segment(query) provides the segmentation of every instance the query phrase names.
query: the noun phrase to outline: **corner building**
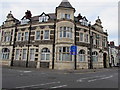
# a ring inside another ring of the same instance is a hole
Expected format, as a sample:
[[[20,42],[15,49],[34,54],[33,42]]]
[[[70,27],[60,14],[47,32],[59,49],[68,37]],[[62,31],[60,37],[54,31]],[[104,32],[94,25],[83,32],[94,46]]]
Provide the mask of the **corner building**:
[[[33,16],[30,20],[26,18],[26,16],[23,17],[20,21],[13,16],[11,12],[7,15],[7,19],[6,20],[0,28],[1,28],[0,33],[1,37],[0,50],[1,55],[0,59],[2,60],[3,64],[7,65],[23,67],[45,68],[56,69],[74,69],[76,63],[76,68],[79,69],[89,69],[90,67],[90,47],[92,44],[92,58],[93,68],[104,68],[108,67],[109,62],[108,61],[108,49],[107,42],[108,36],[107,32],[104,32],[103,29],[101,20],[98,18],[95,23],[94,25],[90,25],[86,17],[81,15],[82,14],[78,14],[78,16],[74,16],[74,14],[76,10],[72,6],[67,0],[63,0],[58,7],[56,7],[55,13],[49,13],[47,14],[43,12],[41,15],[37,16]],[[77,46],[77,55],[71,55],[70,52],[70,47],[73,45]],[[89,38],[91,37],[92,39]],[[89,41],[92,40],[91,42]]]

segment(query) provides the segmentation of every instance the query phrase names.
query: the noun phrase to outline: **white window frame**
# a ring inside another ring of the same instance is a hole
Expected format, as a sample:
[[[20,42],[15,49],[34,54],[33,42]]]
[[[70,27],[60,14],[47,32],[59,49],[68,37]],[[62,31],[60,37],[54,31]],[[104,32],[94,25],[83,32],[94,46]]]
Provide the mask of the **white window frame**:
[[[41,31],[37,31],[36,32],[35,39],[38,40],[39,40],[40,40],[41,36]],[[40,32],[39,37],[38,39],[37,38],[37,32]]]
[[[35,51],[36,49],[33,48],[30,48],[30,52],[29,53],[30,53],[30,61],[34,61],[35,58]],[[32,50],[33,50],[33,51]],[[32,52],[31,51],[32,51]]]
[[[22,59],[23,61],[27,60],[27,49],[26,48],[22,50]],[[24,53],[24,50],[26,50],[26,52]],[[25,55],[25,58],[24,58]],[[24,55],[24,54],[26,54]]]
[[[80,62],[85,62],[86,60],[85,53],[85,49],[84,51],[83,49],[79,51],[78,60]],[[80,51],[83,51],[81,54]]]
[[[39,22],[47,22],[49,18],[47,15],[46,17],[44,13],[43,15],[39,17]]]
[[[31,20],[24,18],[25,19],[21,20],[21,25],[28,24],[28,22]]]
[[[59,37],[62,38],[70,38],[71,40],[72,36],[72,28],[71,27],[67,27],[63,26],[65,27],[60,27],[59,33]]]
[[[2,51],[2,60],[8,60],[9,59],[10,51],[7,47],[7,50],[9,51],[5,52]],[[2,50],[5,49],[4,47]]]
[[[18,34],[17,39],[19,41],[21,41],[21,37],[22,35],[21,34],[23,33],[19,32],[18,32],[17,36]],[[19,33],[20,35],[20,40],[19,37]]]
[[[47,48],[43,48],[41,51],[41,61],[49,61],[50,59],[50,50]],[[46,52],[42,51],[45,49],[49,50]],[[44,55],[44,59],[43,60],[42,55]],[[49,55],[49,57],[47,59],[47,55]]]
[[[19,60],[20,50],[20,49],[16,49],[15,58],[15,60]],[[18,52],[16,51],[18,50]]]
[[[29,39],[29,32],[25,32],[24,35],[24,41],[28,41]],[[26,33],[28,33],[27,38],[26,40]]]
[[[68,61],[72,61],[72,55],[70,53],[70,47],[66,47],[68,46],[65,47],[58,47],[59,59],[59,61]],[[66,50],[64,51],[63,52],[63,48]],[[66,58],[67,56],[67,60]],[[70,60],[68,60],[68,59],[69,59]]]
[[[95,51],[93,53],[92,51],[92,56],[93,62],[98,62],[98,53],[99,52]]]
[[[80,32],[80,42],[84,42],[84,33],[82,32]],[[82,38],[81,36],[82,33]]]
[[[50,40],[50,30],[44,30],[43,39],[45,40]],[[49,34],[47,39],[45,37],[45,31],[48,31],[48,35]]]

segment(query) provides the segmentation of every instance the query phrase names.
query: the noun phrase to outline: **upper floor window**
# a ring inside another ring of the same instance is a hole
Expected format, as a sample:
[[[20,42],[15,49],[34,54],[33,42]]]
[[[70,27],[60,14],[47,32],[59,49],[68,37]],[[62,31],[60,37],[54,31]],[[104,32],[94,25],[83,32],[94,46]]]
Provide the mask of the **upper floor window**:
[[[72,38],[72,28],[68,27],[60,27],[60,38],[64,37],[68,38]]]
[[[80,41],[83,41],[83,33],[80,33]]]
[[[49,18],[49,17],[44,14],[43,15],[39,17],[39,22],[47,22]]]
[[[25,40],[28,40],[29,36],[28,32],[25,32]]]
[[[11,37],[10,32],[4,32],[4,42],[6,42],[10,41]]]
[[[84,36],[85,42],[88,42],[88,34],[85,34]]]
[[[49,39],[49,30],[45,30],[44,33],[44,39],[47,40]]]
[[[19,42],[21,39],[21,32],[18,33],[18,38],[17,38]]]
[[[87,24],[88,20],[85,18],[87,17],[84,17],[78,21],[82,22],[81,23],[81,25],[88,26],[88,22]]]
[[[70,14],[66,14],[62,13],[61,16],[62,20],[63,18],[66,19],[70,19]]]
[[[40,31],[36,31],[36,40],[40,40]]]
[[[31,20],[24,18],[21,20],[21,25],[25,24],[29,24],[27,23]]]
[[[65,19],[70,19],[70,14],[65,14]]]

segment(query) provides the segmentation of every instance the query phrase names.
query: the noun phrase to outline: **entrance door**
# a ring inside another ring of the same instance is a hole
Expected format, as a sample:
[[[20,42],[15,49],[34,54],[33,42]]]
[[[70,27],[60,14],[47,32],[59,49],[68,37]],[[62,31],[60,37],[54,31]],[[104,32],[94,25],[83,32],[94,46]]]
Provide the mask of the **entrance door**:
[[[106,64],[107,60],[107,54],[105,52],[103,55],[103,62],[104,68],[107,68],[107,62]]]

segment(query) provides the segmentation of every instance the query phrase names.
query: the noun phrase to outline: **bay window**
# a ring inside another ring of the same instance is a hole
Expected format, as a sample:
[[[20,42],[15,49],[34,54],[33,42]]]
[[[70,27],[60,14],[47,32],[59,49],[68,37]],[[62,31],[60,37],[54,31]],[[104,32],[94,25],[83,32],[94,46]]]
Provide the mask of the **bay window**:
[[[58,49],[59,55],[59,60],[62,61],[72,61],[72,55],[70,53],[70,47],[59,47],[59,51]]]
[[[72,38],[72,28],[68,27],[60,27],[60,38]]]

